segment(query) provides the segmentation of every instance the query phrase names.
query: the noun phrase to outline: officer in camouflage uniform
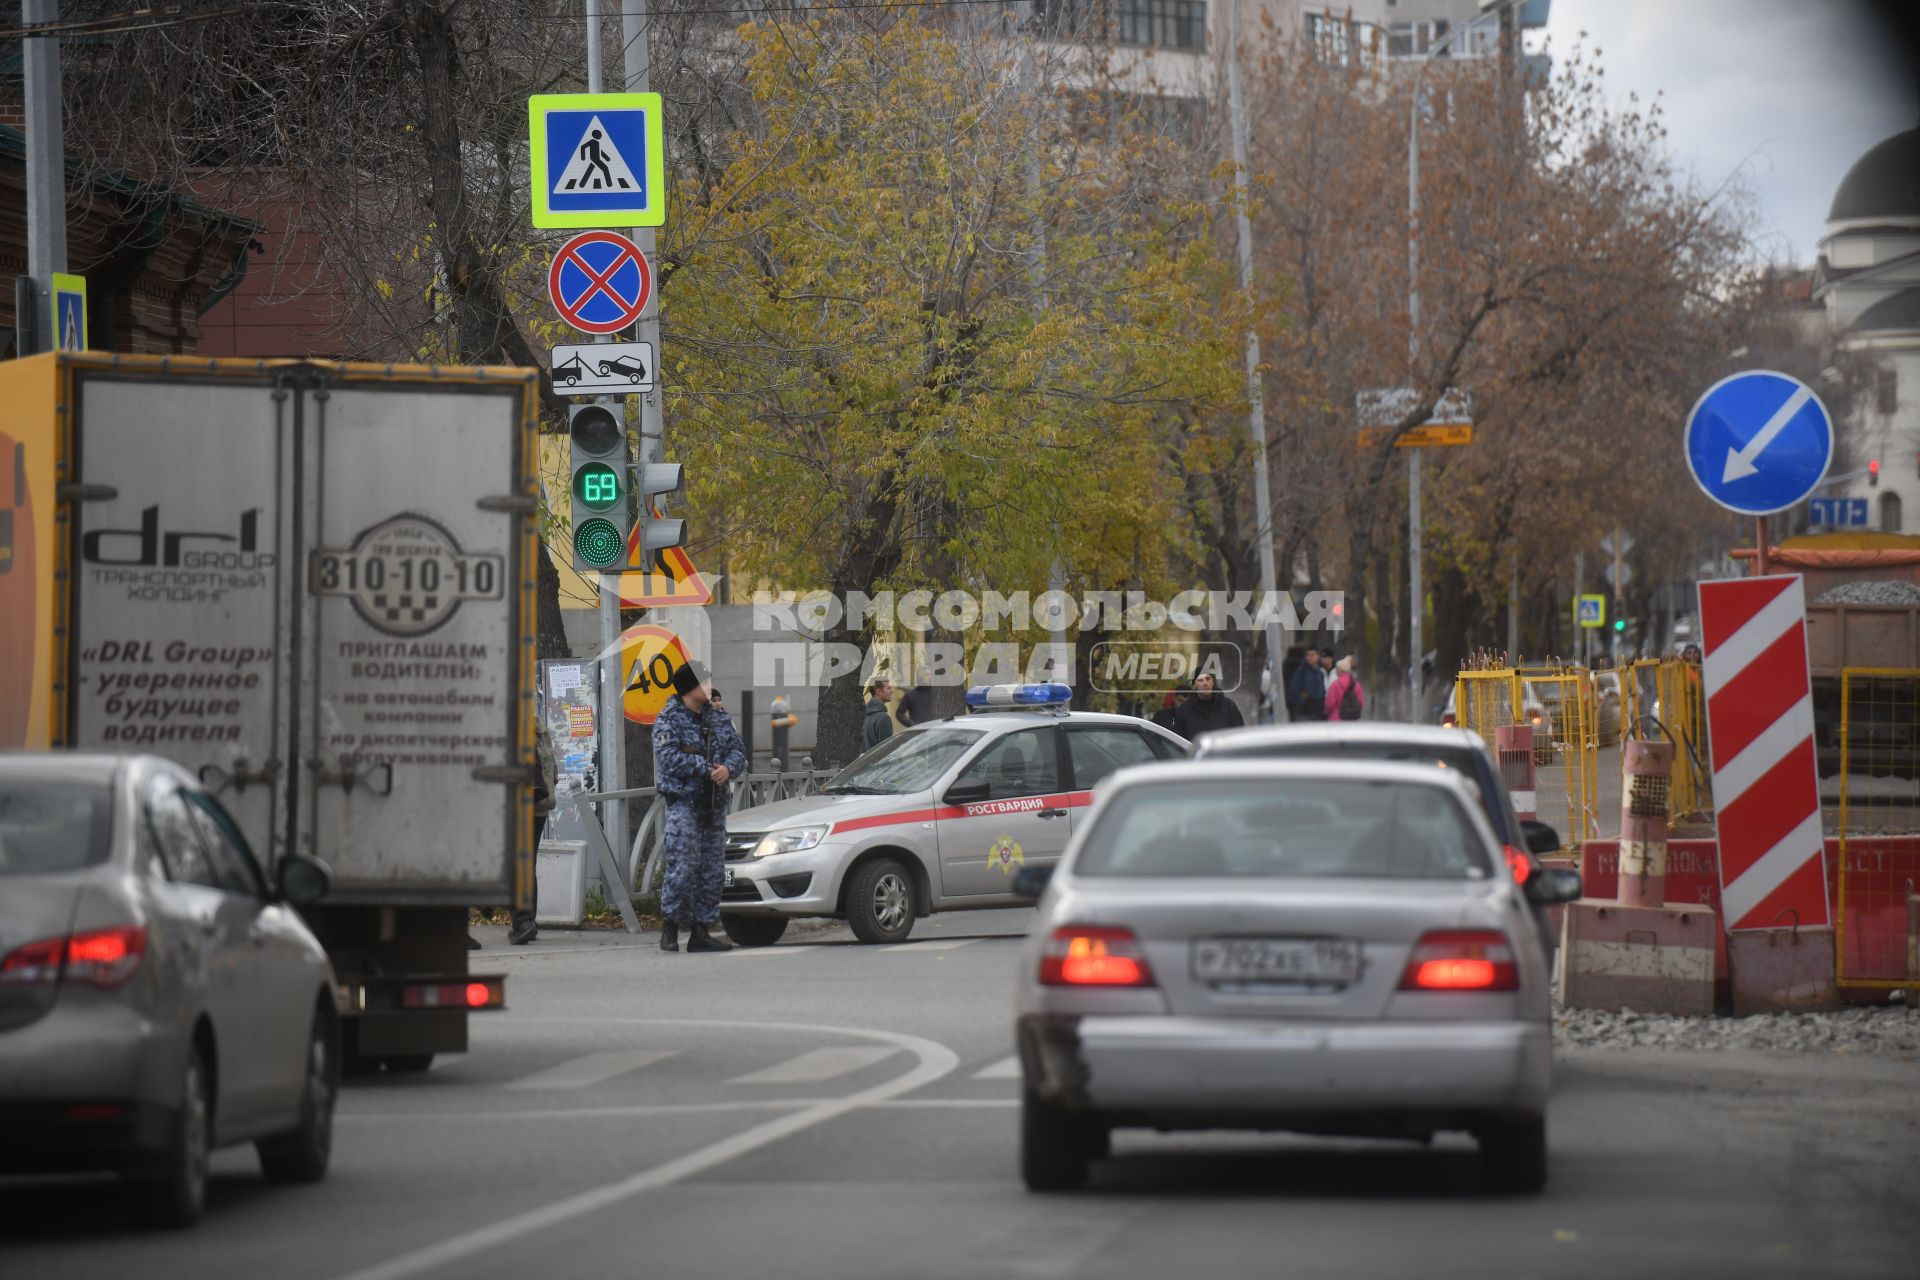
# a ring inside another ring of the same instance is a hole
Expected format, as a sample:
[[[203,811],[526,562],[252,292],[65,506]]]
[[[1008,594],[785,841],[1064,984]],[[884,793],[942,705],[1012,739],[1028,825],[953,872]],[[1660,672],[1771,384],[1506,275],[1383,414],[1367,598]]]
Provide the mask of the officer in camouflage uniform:
[[[665,880],[661,900],[663,923],[661,950],[678,951],[680,924],[690,926],[687,952],[730,951],[733,944],[712,937],[709,930],[718,919],[723,876],[729,780],[746,768],[745,750],[728,714],[714,703],[709,678],[691,662],[674,672],[675,695],[669,698],[653,725],[656,787],[667,802],[665,829]]]

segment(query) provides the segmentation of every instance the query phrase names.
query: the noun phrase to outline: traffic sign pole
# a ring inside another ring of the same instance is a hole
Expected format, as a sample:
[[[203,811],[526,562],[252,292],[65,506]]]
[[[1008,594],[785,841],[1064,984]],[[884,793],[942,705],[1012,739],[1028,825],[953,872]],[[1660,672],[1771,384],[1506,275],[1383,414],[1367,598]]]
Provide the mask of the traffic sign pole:
[[[624,705],[625,678],[619,593],[616,576],[602,572],[599,577],[600,599],[600,661],[598,665],[601,678],[600,757],[602,765],[599,775],[601,790],[623,790],[628,784],[624,755],[625,717],[613,710]],[[600,32],[600,0],[585,0],[585,16],[589,93],[603,93],[604,82]],[[623,800],[604,801],[603,825],[613,849],[626,849],[627,822]],[[624,423],[625,419],[621,398],[609,397],[602,399]],[[620,895],[624,886],[610,883],[606,888],[610,896]],[[604,333],[593,336],[596,343],[611,342],[612,338]],[[561,273],[556,259],[554,279]],[[624,461],[625,445],[620,451]]]

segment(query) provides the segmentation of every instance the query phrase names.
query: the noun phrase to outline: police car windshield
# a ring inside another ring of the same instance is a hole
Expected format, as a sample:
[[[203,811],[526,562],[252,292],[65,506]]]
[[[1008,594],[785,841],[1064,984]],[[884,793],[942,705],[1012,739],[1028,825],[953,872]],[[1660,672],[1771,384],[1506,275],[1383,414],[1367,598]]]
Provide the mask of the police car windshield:
[[[842,770],[821,791],[828,794],[899,794],[929,789],[956,759],[982,736],[979,730],[942,726],[919,730],[913,730],[892,736]]]

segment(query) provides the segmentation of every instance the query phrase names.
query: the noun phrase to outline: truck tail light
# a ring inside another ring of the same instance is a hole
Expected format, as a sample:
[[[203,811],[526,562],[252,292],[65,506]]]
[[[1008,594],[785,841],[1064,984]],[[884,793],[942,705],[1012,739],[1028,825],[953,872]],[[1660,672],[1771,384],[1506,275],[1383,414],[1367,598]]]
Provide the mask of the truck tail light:
[[[1525,885],[1531,873],[1532,865],[1529,854],[1510,844],[1504,846],[1503,850],[1507,864],[1516,885]]]
[[[1412,950],[1400,984],[1402,991],[1509,991],[1518,989],[1517,967],[1511,945],[1505,935],[1496,931],[1446,931],[1425,933]]]
[[[1151,987],[1156,984],[1144,952],[1135,935],[1126,928],[1069,925],[1055,929],[1043,952],[1040,969],[1040,983],[1051,986]]]
[[[477,978],[462,982],[408,983],[401,990],[401,1007],[408,1009],[460,1009],[475,1010],[504,1008],[504,982],[498,978]]]
[[[17,987],[56,984],[63,975],[71,980],[109,989],[124,984],[138,968],[146,946],[146,929],[142,926],[116,926],[77,933],[65,938],[46,939],[20,946],[0,960],[0,985]]]

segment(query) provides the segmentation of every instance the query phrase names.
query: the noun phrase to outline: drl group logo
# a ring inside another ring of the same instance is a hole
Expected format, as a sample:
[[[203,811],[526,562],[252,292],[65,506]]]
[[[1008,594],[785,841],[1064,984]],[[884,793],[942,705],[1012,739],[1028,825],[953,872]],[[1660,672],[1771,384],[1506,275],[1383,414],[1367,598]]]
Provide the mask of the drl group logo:
[[[1188,685],[1200,675],[1212,675],[1220,692],[1236,692],[1242,681],[1243,654],[1239,645],[1229,641],[1156,642],[1152,641],[1104,641],[1092,646],[1090,684],[1098,692],[1137,695],[1160,692]]]

